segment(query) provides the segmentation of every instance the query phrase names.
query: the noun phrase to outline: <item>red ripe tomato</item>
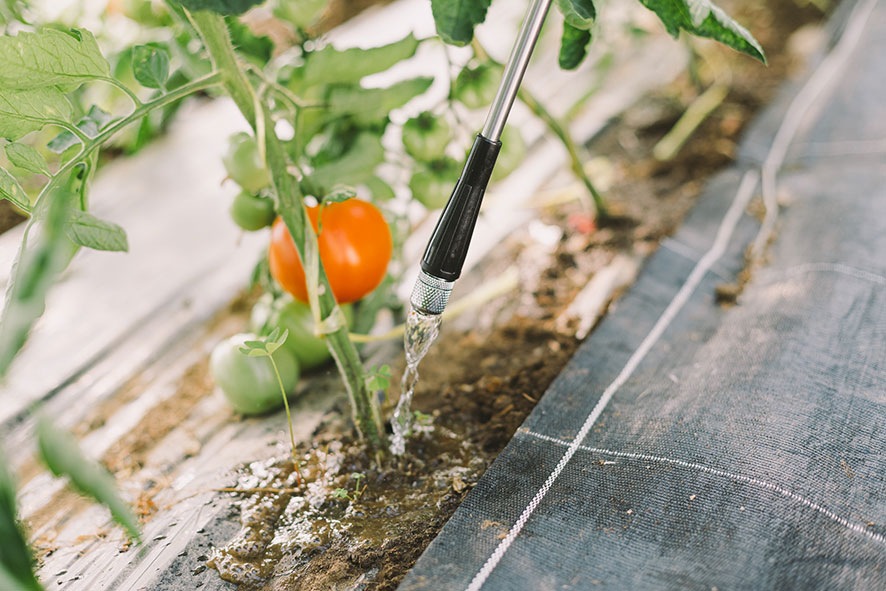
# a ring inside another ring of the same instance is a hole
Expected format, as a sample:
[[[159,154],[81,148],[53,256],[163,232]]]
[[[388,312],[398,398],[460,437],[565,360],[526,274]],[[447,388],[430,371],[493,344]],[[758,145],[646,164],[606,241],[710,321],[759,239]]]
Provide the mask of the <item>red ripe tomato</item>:
[[[357,199],[348,200],[323,206],[322,219],[322,230],[318,233],[319,254],[335,297],[342,304],[356,301],[367,295],[380,284],[384,277],[392,254],[392,240],[389,228],[380,211],[373,204]],[[294,243],[282,219],[278,217],[272,227],[271,242],[269,252],[269,266],[272,275],[282,287],[300,301],[308,302],[304,271]],[[316,233],[318,229],[319,206],[308,208],[308,214]]]

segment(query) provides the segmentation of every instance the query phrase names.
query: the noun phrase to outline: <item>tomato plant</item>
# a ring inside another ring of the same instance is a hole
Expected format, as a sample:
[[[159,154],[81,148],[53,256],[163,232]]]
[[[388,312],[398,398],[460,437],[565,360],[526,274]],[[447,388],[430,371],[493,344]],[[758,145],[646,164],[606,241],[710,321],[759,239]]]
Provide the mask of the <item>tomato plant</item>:
[[[252,357],[243,354],[240,350],[248,341],[254,341],[259,338],[253,334],[237,334],[219,343],[212,352],[210,359],[210,370],[216,384],[222,391],[229,404],[236,410],[244,414],[261,414],[280,407],[283,403],[276,375],[270,359],[266,356]],[[281,347],[274,352],[274,357],[283,387],[288,396],[294,391],[299,375],[299,366],[293,355],[287,350]]]
[[[250,329],[257,333],[263,333],[277,328],[288,331],[288,337],[282,347],[292,353],[298,361],[301,369],[305,371],[323,365],[332,358],[325,339],[315,335],[315,323],[309,306],[284,296],[275,299],[271,293],[265,293],[254,306],[250,318]],[[353,305],[345,304],[341,308],[349,327],[353,325],[354,319]]]
[[[459,163],[448,157],[439,158],[416,170],[409,182],[410,189],[414,198],[430,209],[438,209],[444,206],[452,193],[461,171]]]
[[[243,190],[237,195],[232,202],[229,212],[234,222],[244,230],[253,231],[259,230],[271,224],[275,218],[274,205],[272,199]]]
[[[476,65],[468,65],[459,73],[454,83],[452,91],[453,97],[465,104],[468,108],[479,109],[488,106],[494,98],[497,91],[502,70],[498,65],[494,65],[489,62],[483,62]]]
[[[227,151],[223,157],[223,162],[229,177],[247,192],[252,193],[257,193],[269,185],[271,180],[270,173],[261,158],[255,138],[247,133],[241,132],[230,136]]]
[[[320,205],[308,208],[308,214],[319,242],[319,257],[327,274],[333,295],[339,303],[347,303],[356,301],[367,295],[380,284],[385,275],[392,252],[392,239],[388,225],[378,208],[368,202],[356,199],[349,199],[343,202]],[[308,302],[308,295],[302,262],[291,235],[281,218],[273,223],[268,260],[271,274],[281,285],[299,301]]]
[[[451,140],[451,130],[445,119],[430,112],[426,111],[416,117],[409,120],[404,124],[402,132],[402,141],[408,154],[419,161],[430,161],[443,157],[446,149]]]

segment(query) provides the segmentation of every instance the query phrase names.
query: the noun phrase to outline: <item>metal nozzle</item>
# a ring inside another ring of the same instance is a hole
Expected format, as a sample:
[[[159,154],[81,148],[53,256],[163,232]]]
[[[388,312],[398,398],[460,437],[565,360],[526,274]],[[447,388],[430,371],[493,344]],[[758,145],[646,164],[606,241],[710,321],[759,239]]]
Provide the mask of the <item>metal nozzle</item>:
[[[454,282],[441,279],[429,274],[424,271],[421,271],[416,281],[410,300],[413,308],[426,314],[435,315],[440,315],[444,310],[448,302],[449,298]]]

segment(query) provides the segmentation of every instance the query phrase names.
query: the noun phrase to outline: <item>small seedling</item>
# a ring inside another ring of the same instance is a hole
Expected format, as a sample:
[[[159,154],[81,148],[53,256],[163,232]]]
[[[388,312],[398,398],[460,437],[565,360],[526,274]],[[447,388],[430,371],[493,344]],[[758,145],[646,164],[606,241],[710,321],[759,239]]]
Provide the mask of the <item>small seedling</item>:
[[[281,333],[280,328],[275,328],[265,339],[245,341],[239,352],[250,357],[267,357],[270,361],[279,385],[288,421],[292,455],[298,484],[301,487],[302,481],[296,450],[292,420],[287,396],[273,353],[279,349],[287,339],[289,331],[285,330]]]
[[[386,394],[391,384],[391,371],[389,365],[382,365],[380,366],[370,368],[366,373],[366,383],[367,389],[371,392],[382,391]]]
[[[332,496],[335,498],[345,498],[355,503],[362,495],[368,487],[368,484],[364,484],[361,489],[360,484],[361,480],[365,479],[365,475],[361,473],[354,473],[350,476],[355,480],[355,487],[353,493],[349,493],[347,489],[342,488],[338,488],[333,491]]]

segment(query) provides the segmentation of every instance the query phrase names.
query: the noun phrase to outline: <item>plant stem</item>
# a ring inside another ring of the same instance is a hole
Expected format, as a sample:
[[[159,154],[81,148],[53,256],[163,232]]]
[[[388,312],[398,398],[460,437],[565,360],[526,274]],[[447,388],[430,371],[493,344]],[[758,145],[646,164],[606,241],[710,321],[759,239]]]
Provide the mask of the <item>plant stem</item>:
[[[377,403],[366,387],[363,366],[356,349],[349,338],[346,325],[326,335],[327,344],[342,376],[352,404],[355,424],[360,434],[376,452],[383,452],[385,436]],[[255,128],[257,120],[253,89],[236,57],[226,24],[222,17],[208,11],[189,12],[191,20],[203,39],[214,65],[224,76],[223,85],[250,125]],[[277,210],[288,229],[302,261],[306,261],[306,214],[299,187],[287,170],[288,162],[284,147],[273,131],[274,125],[267,125],[264,139],[268,166],[270,170],[275,191]],[[324,319],[335,313],[338,307],[321,262],[319,272],[319,315]],[[264,119],[271,122],[271,113],[265,103],[259,103]]]
[[[597,219],[601,224],[610,217],[604,198],[597,190],[586,173],[576,145],[569,132],[544,106],[529,90],[522,86],[518,91],[517,96],[530,110],[533,114],[546,124],[549,130],[557,136],[567,150],[571,164],[571,170],[583,183],[592,197]],[[470,45],[479,59],[488,61],[493,64],[501,67],[502,65],[490,57],[486,51],[475,37]]]
[[[150,112],[183,98],[193,93],[210,87],[220,83],[222,78],[220,72],[213,72],[201,78],[192,81],[170,92],[137,107],[128,115],[108,126],[96,136],[84,143],[78,155],[66,162],[42,189],[37,202],[57,184],[57,179],[62,178],[64,173],[80,162],[87,158],[98,149],[115,134],[130,124],[141,119]],[[74,132],[66,126],[61,125],[70,131]]]
[[[293,462],[297,478],[297,485],[302,486],[302,477],[299,468],[293,427],[287,394],[283,385],[281,377],[276,363],[273,357],[273,354],[269,354],[268,357],[272,365],[281,393],[283,400],[288,423],[290,437]]]
[[[124,83],[112,77],[103,77],[100,79],[114,86],[128,96],[128,97],[136,108],[142,105],[143,103],[136,94]]]

